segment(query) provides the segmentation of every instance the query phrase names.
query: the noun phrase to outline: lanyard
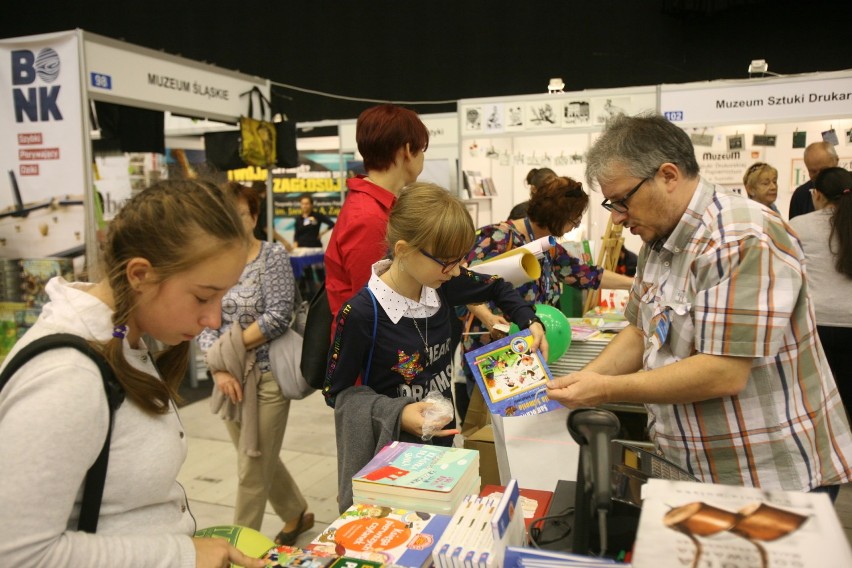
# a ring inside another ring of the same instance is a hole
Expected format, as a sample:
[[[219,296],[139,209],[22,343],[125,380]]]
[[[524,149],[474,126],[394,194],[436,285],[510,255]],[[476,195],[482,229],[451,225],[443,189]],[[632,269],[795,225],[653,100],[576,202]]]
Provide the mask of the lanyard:
[[[548,250],[548,252],[544,253],[541,260],[542,268],[541,284],[540,285],[541,288],[536,296],[536,301],[547,302],[547,299],[550,293],[550,279],[552,272],[552,260]],[[532,242],[536,239],[529,217],[525,217],[524,221],[529,237],[529,242]]]

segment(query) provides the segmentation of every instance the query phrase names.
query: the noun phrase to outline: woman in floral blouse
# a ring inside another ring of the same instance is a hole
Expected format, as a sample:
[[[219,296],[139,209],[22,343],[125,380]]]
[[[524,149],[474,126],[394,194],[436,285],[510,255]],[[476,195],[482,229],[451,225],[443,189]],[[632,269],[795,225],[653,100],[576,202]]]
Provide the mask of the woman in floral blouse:
[[[552,236],[558,237],[578,226],[590,199],[583,190],[582,184],[568,177],[553,177],[532,194],[525,217],[482,227],[477,231],[475,245],[466,259],[472,270],[477,271],[476,264],[543,237]],[[558,306],[563,284],[580,289],[592,288],[629,289],[633,279],[587,263],[572,255],[562,245],[557,244],[540,258],[541,274],[539,278],[516,288],[527,301]],[[473,315],[462,344],[465,352],[475,349],[492,341],[491,334],[494,324],[508,324],[497,309],[488,304],[468,305],[468,310]],[[467,377],[468,394],[476,386],[465,361],[464,370]]]

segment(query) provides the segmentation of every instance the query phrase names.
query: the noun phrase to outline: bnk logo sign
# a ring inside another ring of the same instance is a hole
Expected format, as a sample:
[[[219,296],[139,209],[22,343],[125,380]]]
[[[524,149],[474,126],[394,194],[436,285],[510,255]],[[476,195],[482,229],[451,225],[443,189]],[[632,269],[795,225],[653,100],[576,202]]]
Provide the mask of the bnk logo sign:
[[[13,96],[16,122],[20,123],[24,121],[24,115],[31,122],[47,121],[51,119],[62,120],[62,114],[57,104],[61,85],[41,86],[19,87],[13,88]],[[60,69],[60,57],[54,49],[48,47],[39,51],[37,55],[28,50],[16,50],[11,52],[12,85],[32,85],[38,78],[45,83],[53,83],[59,77]]]

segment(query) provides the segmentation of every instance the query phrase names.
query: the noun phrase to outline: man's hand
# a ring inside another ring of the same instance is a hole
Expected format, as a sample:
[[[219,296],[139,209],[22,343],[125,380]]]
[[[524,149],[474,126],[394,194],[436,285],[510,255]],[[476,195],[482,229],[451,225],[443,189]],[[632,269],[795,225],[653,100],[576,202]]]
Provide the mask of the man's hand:
[[[594,407],[609,402],[609,383],[614,378],[589,371],[580,371],[561,377],[557,377],[552,381],[546,383],[549,398],[569,408]]]

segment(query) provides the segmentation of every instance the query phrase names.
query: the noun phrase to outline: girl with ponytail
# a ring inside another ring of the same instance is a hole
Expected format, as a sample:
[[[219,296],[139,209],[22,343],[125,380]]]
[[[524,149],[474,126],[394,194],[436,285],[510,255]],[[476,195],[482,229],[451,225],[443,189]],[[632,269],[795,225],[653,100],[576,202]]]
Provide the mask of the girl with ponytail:
[[[196,528],[185,493],[176,478],[186,456],[187,442],[174,401],[187,364],[188,343],[207,326],[219,327],[222,295],[239,279],[247,249],[247,234],[232,202],[215,185],[194,180],[161,181],[130,199],[110,224],[104,255],[106,278],[96,283],[68,282],[56,276],[45,287],[50,300],[35,325],[19,340],[9,357],[38,337],[62,332],[81,336],[106,357],[125,393],[125,399],[116,412],[96,533],[77,531],[83,481],[105,442],[110,416],[98,365],[72,348],[59,348],[40,353],[19,369],[0,392],[0,463],[4,464],[0,489],[0,526],[4,526],[4,538],[0,542],[0,566],[81,566],[112,565],[128,567],[180,566],[219,567],[232,562],[247,566],[262,566],[261,560],[248,558],[222,539],[192,538]],[[152,357],[143,337],[152,337],[168,347]]]

